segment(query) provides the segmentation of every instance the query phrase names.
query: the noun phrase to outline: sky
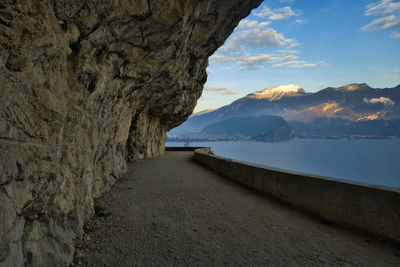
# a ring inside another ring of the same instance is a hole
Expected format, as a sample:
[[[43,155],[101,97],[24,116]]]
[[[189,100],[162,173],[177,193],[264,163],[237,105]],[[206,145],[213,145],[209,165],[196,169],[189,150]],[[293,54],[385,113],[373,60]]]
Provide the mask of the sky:
[[[198,101],[195,112],[218,108],[248,94],[265,88],[288,84],[298,85],[311,93],[327,87],[338,87],[352,83],[365,83],[375,88],[395,87],[400,83],[400,0],[265,0],[258,8],[253,10],[249,16],[241,21],[227,41],[209,58],[208,79],[201,97]]]

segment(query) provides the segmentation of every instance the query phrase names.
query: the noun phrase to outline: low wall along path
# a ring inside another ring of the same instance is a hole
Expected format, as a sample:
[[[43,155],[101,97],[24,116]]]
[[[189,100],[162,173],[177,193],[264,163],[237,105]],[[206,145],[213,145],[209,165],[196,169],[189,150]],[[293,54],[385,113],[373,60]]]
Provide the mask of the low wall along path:
[[[268,168],[261,166],[225,158],[213,154],[209,148],[203,148],[195,151],[194,159],[208,168],[232,180],[269,195],[276,199],[306,211],[326,221],[341,224],[376,234],[395,241],[400,242],[400,189],[384,187],[312,175],[272,168]]]

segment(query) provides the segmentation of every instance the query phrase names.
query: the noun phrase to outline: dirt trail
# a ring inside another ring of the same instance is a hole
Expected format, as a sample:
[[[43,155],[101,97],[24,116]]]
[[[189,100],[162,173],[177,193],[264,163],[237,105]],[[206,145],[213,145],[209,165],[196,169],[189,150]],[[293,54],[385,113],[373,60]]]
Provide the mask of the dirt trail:
[[[101,207],[111,212],[110,216],[96,217],[88,225],[88,234],[85,239],[77,242],[77,251],[74,263],[86,266],[354,266],[400,266],[400,248],[347,231],[333,225],[324,224],[272,201],[257,193],[229,181],[199,165],[191,160],[192,152],[166,152],[165,155],[154,159],[130,164],[127,179],[115,185],[113,189],[98,201]]]

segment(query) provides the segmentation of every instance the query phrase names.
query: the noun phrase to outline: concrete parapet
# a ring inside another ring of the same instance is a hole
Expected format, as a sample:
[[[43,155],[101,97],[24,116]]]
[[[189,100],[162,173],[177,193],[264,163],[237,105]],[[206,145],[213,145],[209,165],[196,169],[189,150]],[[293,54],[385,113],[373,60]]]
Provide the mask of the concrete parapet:
[[[274,198],[313,214],[326,221],[344,225],[363,230],[395,241],[400,242],[400,189],[330,178],[272,168],[225,158],[213,154],[209,148],[202,148],[195,151],[194,160],[222,175],[230,179],[273,197]]]

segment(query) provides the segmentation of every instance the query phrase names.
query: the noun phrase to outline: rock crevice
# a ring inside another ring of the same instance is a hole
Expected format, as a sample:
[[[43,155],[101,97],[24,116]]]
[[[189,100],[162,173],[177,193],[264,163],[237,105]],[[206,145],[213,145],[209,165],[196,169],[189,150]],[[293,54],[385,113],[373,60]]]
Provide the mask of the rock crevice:
[[[165,132],[183,122],[191,113],[207,79],[206,69],[209,56],[225,41],[239,21],[261,2],[260,0],[226,0],[181,1],[141,0],[128,1],[114,0],[109,1],[91,0],[86,1],[66,0],[5,0],[0,3],[0,246],[0,266],[21,266],[68,265],[72,260],[74,251],[73,240],[83,234],[83,223],[93,215],[93,200],[109,189],[126,170],[126,161],[151,157],[163,153]]]

